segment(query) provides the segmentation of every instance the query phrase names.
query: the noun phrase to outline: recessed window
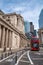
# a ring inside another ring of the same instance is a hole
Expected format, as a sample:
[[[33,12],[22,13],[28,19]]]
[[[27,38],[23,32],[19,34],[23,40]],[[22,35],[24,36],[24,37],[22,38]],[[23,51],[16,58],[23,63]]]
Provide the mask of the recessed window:
[[[5,20],[5,16],[1,16],[4,18]]]

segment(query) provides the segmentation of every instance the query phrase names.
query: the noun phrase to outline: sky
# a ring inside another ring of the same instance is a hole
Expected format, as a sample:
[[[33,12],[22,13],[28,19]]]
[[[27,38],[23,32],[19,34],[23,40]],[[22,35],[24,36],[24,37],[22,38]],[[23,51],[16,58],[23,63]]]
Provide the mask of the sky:
[[[21,14],[24,18],[24,20],[29,22],[33,22],[35,29],[38,30],[39,28],[38,19],[39,21],[39,15],[41,11],[43,8],[43,0],[0,0],[0,9],[6,13],[10,13],[15,12]]]

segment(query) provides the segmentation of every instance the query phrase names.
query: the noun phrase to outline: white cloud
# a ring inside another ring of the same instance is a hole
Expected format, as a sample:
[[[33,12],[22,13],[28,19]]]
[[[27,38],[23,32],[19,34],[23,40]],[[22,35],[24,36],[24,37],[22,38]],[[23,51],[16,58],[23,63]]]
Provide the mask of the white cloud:
[[[6,13],[13,12],[21,12],[19,11],[23,12],[26,7],[25,7],[23,2],[22,4],[17,6],[17,5],[9,3],[4,9],[4,10]]]
[[[16,7],[12,10],[17,11],[24,11],[25,7],[19,6],[20,7]]]

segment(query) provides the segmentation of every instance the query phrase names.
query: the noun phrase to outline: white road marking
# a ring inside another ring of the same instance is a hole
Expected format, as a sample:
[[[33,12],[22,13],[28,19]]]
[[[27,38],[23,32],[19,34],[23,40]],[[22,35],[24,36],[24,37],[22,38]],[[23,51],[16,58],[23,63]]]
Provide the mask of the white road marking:
[[[39,53],[35,53],[33,54],[42,55]]]
[[[33,54],[42,55],[43,55],[43,53],[39,52]]]
[[[29,60],[32,65],[34,65],[34,64],[30,57],[29,52],[31,51],[27,51],[27,55]]]
[[[5,60],[6,60],[14,55],[14,54],[11,55],[1,60],[0,61],[1,62]]]
[[[21,60],[20,61],[20,62],[31,63],[29,61]]]
[[[23,56],[23,58],[29,58],[24,56]]]
[[[14,61],[12,60],[14,59],[8,59],[5,61],[10,62]]]
[[[43,60],[43,58],[31,58],[34,60]]]
[[[25,53],[21,55],[17,61],[18,62],[14,65],[18,65],[18,64],[20,60],[23,56],[24,55],[27,53],[25,51]]]

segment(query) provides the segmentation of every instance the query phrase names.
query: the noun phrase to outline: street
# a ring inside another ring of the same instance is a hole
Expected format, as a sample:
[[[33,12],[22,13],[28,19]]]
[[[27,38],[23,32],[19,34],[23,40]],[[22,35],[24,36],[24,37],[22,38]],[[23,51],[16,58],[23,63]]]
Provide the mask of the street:
[[[18,64],[19,65],[43,65],[43,48],[41,49],[39,50],[41,51],[26,51],[28,52],[24,55],[23,56],[20,60]]]
[[[43,50],[39,50],[41,51],[33,51],[35,52],[31,51],[30,50],[30,54],[29,52],[32,62],[35,64],[33,65],[43,65]]]
[[[41,48],[40,51],[29,51],[31,50],[26,51],[17,59],[17,63],[15,63],[15,55],[14,55],[7,59],[1,62],[0,61],[0,65],[43,65],[43,48]],[[19,56],[19,55],[18,54],[18,56]]]

